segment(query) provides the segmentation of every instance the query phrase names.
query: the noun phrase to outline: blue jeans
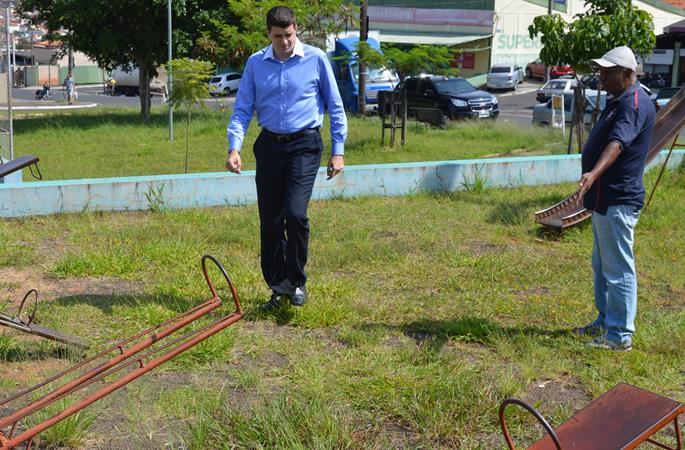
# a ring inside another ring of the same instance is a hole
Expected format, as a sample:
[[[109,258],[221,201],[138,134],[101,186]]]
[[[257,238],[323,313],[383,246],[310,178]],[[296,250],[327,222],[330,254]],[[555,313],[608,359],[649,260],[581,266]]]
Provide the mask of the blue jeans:
[[[592,264],[594,275],[595,304],[599,314],[594,324],[607,328],[606,339],[619,343],[631,343],[635,328],[634,321],[637,309],[637,282],[633,249],[634,235],[634,228],[639,219],[640,209],[634,206],[625,205],[609,206],[606,215],[592,212],[592,226],[594,237]]]

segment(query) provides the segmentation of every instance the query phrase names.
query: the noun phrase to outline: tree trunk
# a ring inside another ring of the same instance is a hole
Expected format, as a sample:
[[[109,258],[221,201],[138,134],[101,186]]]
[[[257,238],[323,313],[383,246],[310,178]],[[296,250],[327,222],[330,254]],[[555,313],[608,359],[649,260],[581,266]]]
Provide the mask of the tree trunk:
[[[148,121],[150,116],[150,108],[151,104],[150,97],[150,77],[152,69],[147,61],[143,58],[138,58],[136,61],[139,71],[139,91],[141,110],[141,117],[144,121]]]
[[[189,145],[190,128],[191,120],[191,107],[188,108],[187,117],[186,138],[186,142],[185,163],[185,169],[184,173],[188,174]]]
[[[576,126],[577,140],[576,138],[577,143],[578,153],[582,153],[583,139],[583,133],[585,126],[584,122],[585,110],[585,90],[583,84],[579,82],[574,90],[574,117]]]

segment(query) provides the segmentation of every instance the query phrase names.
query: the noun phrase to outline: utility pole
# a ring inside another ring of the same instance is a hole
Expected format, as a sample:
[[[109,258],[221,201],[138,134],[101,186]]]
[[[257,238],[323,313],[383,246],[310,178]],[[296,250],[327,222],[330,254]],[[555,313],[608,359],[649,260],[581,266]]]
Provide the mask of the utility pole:
[[[168,0],[168,62],[167,85],[167,102],[171,94],[173,81],[172,72],[172,6],[171,1],[173,0]],[[173,142],[173,108],[170,103],[168,103],[169,111],[169,142]]]
[[[545,83],[550,80],[551,75],[550,74],[551,68],[549,65],[545,65],[545,77],[544,81]],[[548,11],[547,16],[551,16],[553,12],[553,1],[555,0],[548,0]]]
[[[7,62],[6,66],[7,70],[7,85],[8,119],[8,130],[9,138],[8,143],[9,149],[9,158],[10,160],[14,159],[13,125],[12,93],[14,65],[12,65],[11,54],[11,35],[10,31],[11,21],[11,8],[15,5],[10,0],[2,6],[5,6],[6,38]]]
[[[360,115],[365,115],[366,105],[366,64],[359,57],[358,64],[358,105]],[[358,47],[359,46],[365,45],[368,39],[368,0],[363,0],[360,6],[360,34]]]

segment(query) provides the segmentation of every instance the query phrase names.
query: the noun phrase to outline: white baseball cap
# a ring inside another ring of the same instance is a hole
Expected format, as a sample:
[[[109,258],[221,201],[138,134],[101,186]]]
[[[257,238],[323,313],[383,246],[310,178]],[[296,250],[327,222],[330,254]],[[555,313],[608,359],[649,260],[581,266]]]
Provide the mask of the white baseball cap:
[[[602,67],[607,68],[617,66],[632,70],[634,73],[637,69],[637,62],[631,49],[626,46],[620,46],[611,50],[598,59],[592,59],[592,62]]]

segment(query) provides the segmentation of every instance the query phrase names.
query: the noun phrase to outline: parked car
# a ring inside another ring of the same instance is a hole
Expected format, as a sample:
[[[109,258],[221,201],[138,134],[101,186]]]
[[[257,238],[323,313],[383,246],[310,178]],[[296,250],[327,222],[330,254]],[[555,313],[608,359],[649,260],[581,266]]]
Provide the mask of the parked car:
[[[462,77],[430,76],[408,77],[396,89],[405,89],[407,97],[408,113],[412,115],[412,108],[436,108],[441,110],[449,120],[467,118],[496,118],[500,112],[496,97],[487,92],[477,89]]]
[[[228,95],[237,91],[241,80],[241,74],[233,72],[217,75],[209,80],[209,91],[211,96]]]
[[[587,88],[585,89],[591,89],[596,90],[599,84],[599,78],[597,75],[591,74],[587,74],[582,76],[580,80],[582,84]]]
[[[654,101],[655,107],[657,111],[665,106],[676,94],[681,88],[679,87],[664,87],[659,90]]]
[[[543,126],[552,124],[552,99],[548,101],[534,106],[533,111],[533,117],[532,121],[534,125],[539,125]],[[597,91],[593,90],[587,89],[585,95],[586,107],[585,105],[584,123],[590,126],[592,114],[597,98]],[[564,106],[565,122],[570,123],[572,119],[574,106],[573,97],[573,93],[569,94],[564,94]],[[606,92],[602,91],[600,98],[599,110],[602,111],[606,105],[607,96]],[[560,109],[555,112],[560,115]]]
[[[545,75],[545,66],[541,59],[538,59],[532,62],[527,64],[525,72],[527,78],[531,78],[535,77],[539,78],[544,79]],[[568,65],[555,65],[550,68],[550,76],[552,79],[560,77],[564,75],[574,75],[575,71]]]
[[[548,81],[544,86],[537,91],[536,96],[537,101],[541,103],[545,103],[550,100],[552,95],[567,95],[572,93],[577,84],[577,80],[569,78],[562,78]]]
[[[490,89],[516,89],[518,84],[522,83],[524,79],[523,69],[519,66],[514,64],[496,64],[491,67],[487,77],[486,87]]]

